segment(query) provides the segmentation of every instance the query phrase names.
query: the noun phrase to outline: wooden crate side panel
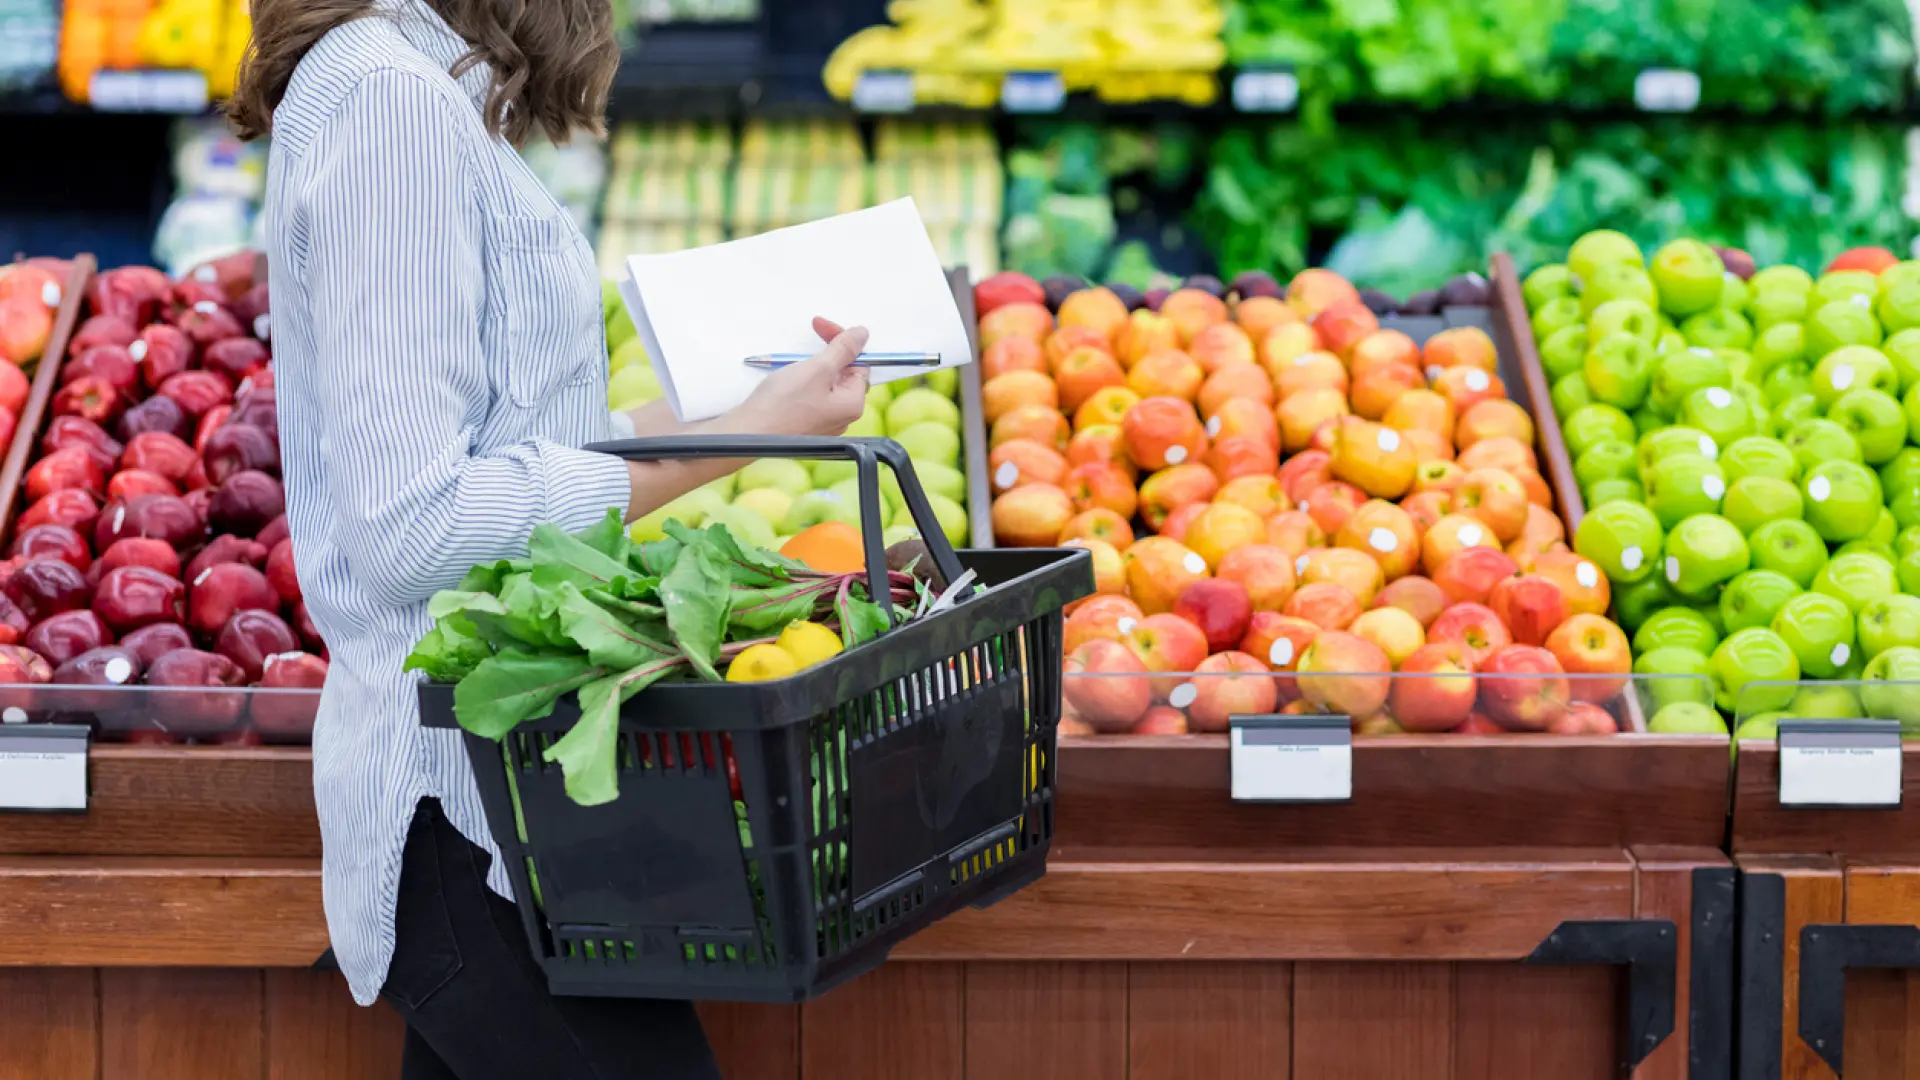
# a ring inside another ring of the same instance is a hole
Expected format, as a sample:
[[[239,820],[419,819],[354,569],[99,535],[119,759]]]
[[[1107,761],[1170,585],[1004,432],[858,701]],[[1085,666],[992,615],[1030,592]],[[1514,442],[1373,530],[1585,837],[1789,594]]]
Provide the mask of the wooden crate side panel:
[[[967,966],[965,1009],[965,1080],[1006,1080],[1024,1075],[1058,1080],[1127,1080],[1127,966],[1119,963],[980,963]]]
[[[91,968],[0,968],[0,1080],[44,1080],[62,1077],[94,1078],[98,1073],[99,1027],[97,973]]]
[[[1222,962],[1135,962],[1128,966],[1127,1005],[1127,1080],[1287,1080],[1291,1073],[1292,989],[1291,964],[1270,962],[1228,963]]]
[[[255,1080],[263,1075],[265,1035],[263,1021],[264,994],[262,972],[258,970],[137,968],[100,971],[100,1080]]]
[[[1781,1058],[1783,1080],[1838,1080],[1819,1056],[1799,1036],[1798,976],[1801,929],[1808,924],[1841,922],[1844,917],[1844,878],[1838,870],[1809,869],[1782,869],[1785,882],[1785,900]]]
[[[800,1008],[800,1072],[802,1077],[877,1080],[912,1077],[916,1080],[962,1080],[966,1037],[967,974],[962,964],[889,965]]]
[[[800,1073],[801,1010],[799,1006],[726,1003],[699,1003],[696,1008],[707,1038],[714,1049],[723,1075],[729,1080],[798,1080]]]
[[[339,973],[296,969],[270,969],[265,972],[264,1024],[268,1080],[387,1080],[398,1072],[404,1034],[404,1021],[384,1002],[369,1008],[358,1007]]]
[[[1453,964],[1303,962],[1294,966],[1294,998],[1293,1077],[1316,1080],[1452,1080],[1455,1026]]]
[[[1536,967],[1513,964],[1461,963],[1454,966],[1454,1080],[1512,1080],[1521,1076],[1560,1080],[1609,1080],[1616,1076],[1615,1027],[1620,975],[1613,969],[1593,967]]]

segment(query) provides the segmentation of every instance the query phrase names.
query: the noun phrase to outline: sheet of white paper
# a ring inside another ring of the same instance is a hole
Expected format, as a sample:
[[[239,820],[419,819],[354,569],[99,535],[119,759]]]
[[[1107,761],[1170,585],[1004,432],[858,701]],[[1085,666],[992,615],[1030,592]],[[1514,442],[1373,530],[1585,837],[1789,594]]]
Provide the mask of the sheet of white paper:
[[[812,355],[823,345],[810,327],[814,315],[871,330],[868,352],[937,352],[946,368],[972,362],[971,344],[937,255],[911,197],[872,208],[730,242],[670,254],[630,256],[621,291],[670,404],[681,421],[709,420],[741,403],[767,374],[742,363],[749,356],[785,353]],[[872,369],[875,383],[924,375],[927,369]]]

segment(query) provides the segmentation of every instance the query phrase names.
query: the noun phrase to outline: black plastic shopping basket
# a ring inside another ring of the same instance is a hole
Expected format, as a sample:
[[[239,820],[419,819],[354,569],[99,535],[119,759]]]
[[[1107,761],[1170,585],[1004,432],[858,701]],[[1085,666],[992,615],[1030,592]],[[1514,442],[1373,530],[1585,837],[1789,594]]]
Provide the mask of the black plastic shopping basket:
[[[758,1001],[805,1001],[882,963],[894,944],[964,906],[988,906],[1043,876],[1052,834],[1056,730],[1061,708],[1062,608],[1093,589],[1090,557],[1078,550],[952,551],[901,447],[889,440],[740,438],[637,439],[593,448],[631,460],[779,457],[854,461],[857,468],[868,570],[875,596],[889,596],[880,527],[879,464],[890,465],[939,575],[951,583],[969,569],[990,588],[786,679],[762,683],[661,683],[638,693],[621,711],[618,799],[588,808],[567,798],[560,769],[541,756],[580,716],[571,695],[548,718],[525,723],[501,741],[465,736],[492,833],[504,856],[526,930],[555,994]],[[456,728],[451,685],[421,687],[422,724]]]

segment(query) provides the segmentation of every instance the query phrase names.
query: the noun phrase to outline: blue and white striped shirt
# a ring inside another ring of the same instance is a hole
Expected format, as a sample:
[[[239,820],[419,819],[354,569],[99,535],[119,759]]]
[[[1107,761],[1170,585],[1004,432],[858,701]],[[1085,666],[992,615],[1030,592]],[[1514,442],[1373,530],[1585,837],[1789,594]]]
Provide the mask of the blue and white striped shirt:
[[[280,434],[291,533],[305,598],[333,658],[313,739],[315,791],[324,844],[324,899],[333,948],[360,1004],[375,1002],[394,951],[394,911],[402,849],[417,800],[437,796],[455,827],[496,856],[489,884],[506,896],[508,887],[458,734],[419,728],[415,677],[401,671],[405,656],[430,625],[425,602],[477,562],[523,555],[530,531],[543,521],[578,530],[627,505],[630,481],[623,462],[576,448],[610,435],[604,329],[595,258],[567,212],[541,187],[512,148],[485,133],[481,112],[490,75],[483,65],[453,79],[448,71],[468,48],[422,0],[383,0],[377,14],[334,28],[301,62],[275,115],[266,200]]]

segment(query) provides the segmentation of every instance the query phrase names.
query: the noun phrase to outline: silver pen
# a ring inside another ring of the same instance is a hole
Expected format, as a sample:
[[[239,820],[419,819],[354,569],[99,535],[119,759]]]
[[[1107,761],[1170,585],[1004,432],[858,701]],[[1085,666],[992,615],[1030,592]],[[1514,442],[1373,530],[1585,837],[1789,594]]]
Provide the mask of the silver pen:
[[[938,353],[862,353],[855,361],[856,366],[872,368],[880,367],[935,368],[941,366],[942,356]],[[775,370],[810,359],[810,355],[796,354],[771,354],[748,357],[743,361],[746,366],[763,370]]]

